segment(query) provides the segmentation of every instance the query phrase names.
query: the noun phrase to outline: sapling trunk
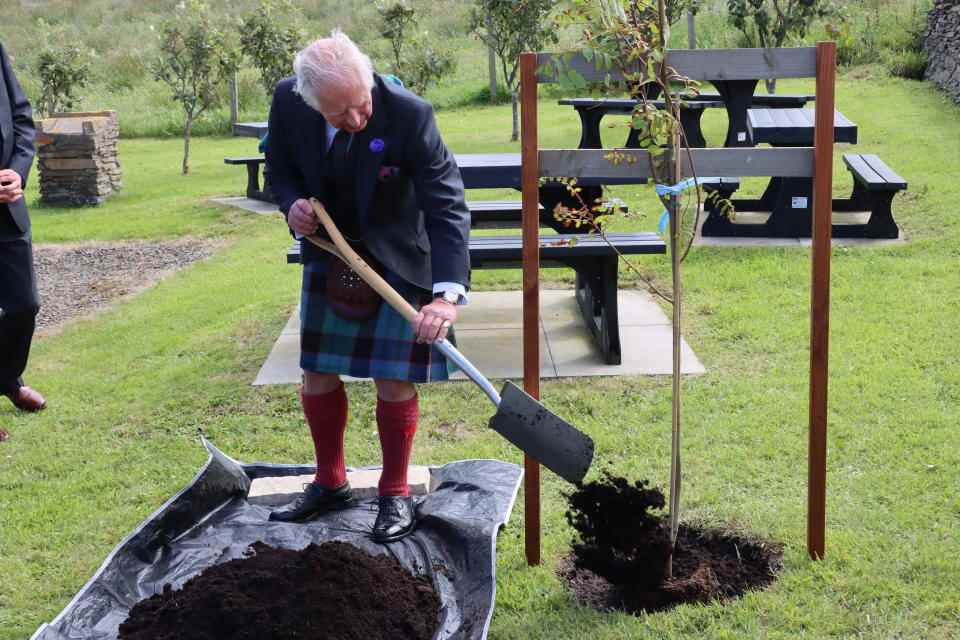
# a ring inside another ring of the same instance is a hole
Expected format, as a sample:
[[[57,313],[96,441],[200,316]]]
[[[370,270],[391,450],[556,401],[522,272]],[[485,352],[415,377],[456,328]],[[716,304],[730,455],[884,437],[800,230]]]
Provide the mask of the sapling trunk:
[[[673,554],[679,527],[681,483],[680,437],[681,433],[681,339],[682,283],[681,272],[683,227],[679,197],[673,194],[667,202],[670,224],[670,244],[673,294],[672,411],[671,464],[669,496],[670,530],[671,551],[667,563],[666,574],[667,580],[673,577],[672,566]],[[666,105],[675,121],[670,140],[670,176],[674,185],[681,182],[681,141],[677,100],[669,81],[666,56],[669,24],[667,20],[665,0],[658,0],[660,35],[663,58],[659,73]]]
[[[193,122],[192,118],[188,117],[185,123],[184,130],[184,153],[182,165],[182,174],[187,175],[189,171],[189,147],[191,131]]]

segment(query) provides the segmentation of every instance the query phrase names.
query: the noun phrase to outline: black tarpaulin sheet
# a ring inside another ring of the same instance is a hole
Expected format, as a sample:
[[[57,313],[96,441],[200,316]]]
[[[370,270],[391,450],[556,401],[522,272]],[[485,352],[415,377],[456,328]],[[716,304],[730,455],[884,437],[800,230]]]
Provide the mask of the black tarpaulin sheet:
[[[357,507],[322,516],[306,524],[272,522],[267,519],[271,508],[246,501],[247,492],[254,478],[313,474],[313,466],[237,462],[203,440],[211,456],[192,482],[142,523],[114,549],[97,572],[53,621],[40,626],[31,640],[113,640],[134,604],[161,591],[166,583],[176,589],[208,567],[241,557],[252,543],[260,541],[277,548],[300,549],[310,544],[336,540],[350,543],[372,554],[391,554],[411,572],[431,577],[442,603],[435,640],[485,638],[493,610],[495,586],[495,546],[498,529],[506,523],[516,497],[522,473],[520,466],[495,460],[466,460],[430,468],[433,491],[418,498],[418,529],[399,543],[377,545],[368,538],[376,516],[376,499],[360,501]]]

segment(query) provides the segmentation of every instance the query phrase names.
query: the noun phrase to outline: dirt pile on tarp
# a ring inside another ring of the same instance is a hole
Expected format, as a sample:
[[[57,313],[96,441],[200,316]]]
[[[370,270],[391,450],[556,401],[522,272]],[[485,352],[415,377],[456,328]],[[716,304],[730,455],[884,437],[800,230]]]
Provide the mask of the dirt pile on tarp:
[[[391,556],[373,556],[349,544],[329,541],[321,545],[312,544],[299,551],[272,548],[260,543],[253,544],[251,556],[213,566],[188,581],[178,591],[166,586],[162,592],[137,604],[119,630],[120,640],[187,640],[325,638],[330,640],[431,639],[437,627],[440,601],[429,579],[412,575]]]
[[[782,551],[780,545],[735,532],[681,523],[673,559],[673,578],[665,579],[670,550],[668,519],[662,514],[665,503],[664,494],[644,481],[630,482],[624,478],[607,474],[600,480],[582,485],[569,496],[568,521],[577,532],[572,554],[559,570],[580,602],[602,610],[621,610],[633,613],[657,611],[688,602],[706,602],[737,597],[749,590],[765,587],[772,582],[781,565]]]

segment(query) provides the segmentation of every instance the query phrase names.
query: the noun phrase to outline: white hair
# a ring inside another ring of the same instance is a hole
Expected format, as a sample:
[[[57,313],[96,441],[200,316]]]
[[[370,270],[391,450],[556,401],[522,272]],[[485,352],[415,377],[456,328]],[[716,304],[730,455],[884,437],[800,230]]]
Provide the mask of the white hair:
[[[296,81],[294,90],[312,108],[319,110],[317,97],[329,86],[343,87],[359,82],[368,90],[372,89],[374,80],[372,63],[369,57],[360,51],[354,42],[337,27],[328,38],[318,39],[306,46],[296,55],[293,65]]]

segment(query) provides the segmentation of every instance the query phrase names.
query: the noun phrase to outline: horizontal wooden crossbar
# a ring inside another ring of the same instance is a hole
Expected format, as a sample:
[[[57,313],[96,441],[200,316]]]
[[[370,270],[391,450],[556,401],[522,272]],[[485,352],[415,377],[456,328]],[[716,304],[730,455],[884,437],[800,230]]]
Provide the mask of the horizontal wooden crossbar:
[[[791,148],[737,148],[695,149],[691,150],[696,175],[703,177],[714,176],[813,177],[813,149],[808,147]],[[625,149],[609,150],[571,149],[567,150],[539,150],[539,168],[541,177],[572,177],[602,182],[606,180],[629,178],[651,178],[649,153],[643,150]],[[688,155],[684,154],[683,177],[693,177]],[[622,157],[615,165],[614,153]]]
[[[668,49],[667,63],[680,74],[695,80],[743,80],[785,78],[808,78],[816,76],[816,49],[812,47],[794,48],[748,49]],[[581,53],[557,54],[540,52],[537,56],[537,81],[543,83],[556,82],[558,77],[557,63],[562,60],[562,67],[575,70],[590,82],[622,79],[621,70],[617,67],[607,69],[598,67],[593,61],[588,61]]]

